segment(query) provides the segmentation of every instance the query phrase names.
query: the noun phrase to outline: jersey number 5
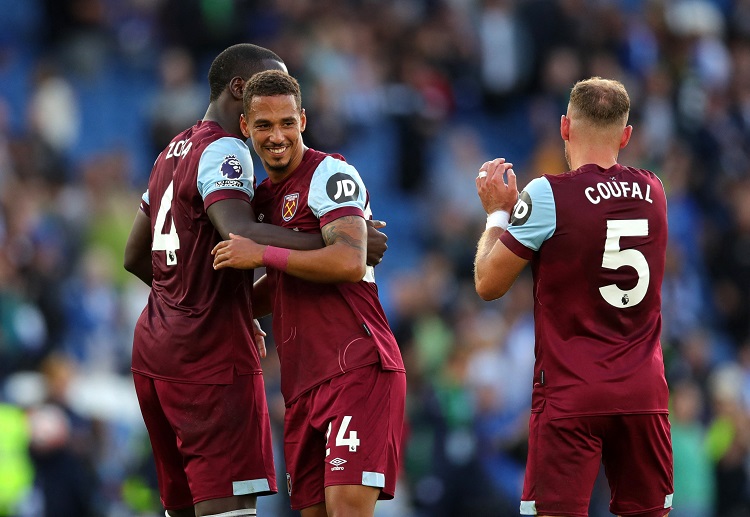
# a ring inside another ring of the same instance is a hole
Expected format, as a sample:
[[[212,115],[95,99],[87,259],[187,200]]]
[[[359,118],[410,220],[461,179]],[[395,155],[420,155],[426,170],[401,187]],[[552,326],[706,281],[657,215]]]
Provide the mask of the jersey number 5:
[[[152,251],[166,251],[166,264],[170,266],[177,264],[177,259],[176,250],[180,248],[180,244],[179,239],[171,212],[173,196],[173,182],[170,182],[162,197],[154,228],[154,233],[152,245]],[[163,233],[167,224],[167,218],[169,218],[168,225],[169,229],[168,233]]]
[[[648,236],[648,219],[632,219],[628,220],[607,220],[607,231],[602,262],[602,267],[609,269],[616,270],[623,266],[629,266],[635,269],[638,276],[636,286],[629,290],[622,290],[615,283],[599,288],[600,293],[606,302],[617,308],[633,307],[641,302],[646,294],[650,278],[649,266],[644,255],[640,251],[633,249],[620,249],[620,237],[639,236]]]

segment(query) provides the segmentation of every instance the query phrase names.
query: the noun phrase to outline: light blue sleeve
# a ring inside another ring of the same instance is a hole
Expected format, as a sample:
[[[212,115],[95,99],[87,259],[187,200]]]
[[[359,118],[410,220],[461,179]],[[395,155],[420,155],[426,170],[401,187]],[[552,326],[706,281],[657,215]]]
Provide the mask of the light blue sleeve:
[[[550,183],[545,177],[532,179],[521,193],[511,216],[511,223],[507,230],[519,242],[531,250],[538,251],[542,244],[554,234],[556,227],[556,215],[555,202]]]
[[[209,144],[203,152],[199,162],[197,181],[198,190],[204,199],[213,192],[223,189],[231,189],[246,192],[252,200],[254,193],[253,188],[254,172],[252,159],[248,148],[240,139],[229,137],[223,137]]]
[[[357,170],[352,165],[328,155],[318,166],[312,177],[307,204],[319,220],[327,213],[335,209],[346,207],[356,207],[365,211],[367,198],[365,186]]]
[[[142,198],[143,202],[145,202],[145,204],[150,205],[149,198],[149,193],[148,189],[143,193]]]

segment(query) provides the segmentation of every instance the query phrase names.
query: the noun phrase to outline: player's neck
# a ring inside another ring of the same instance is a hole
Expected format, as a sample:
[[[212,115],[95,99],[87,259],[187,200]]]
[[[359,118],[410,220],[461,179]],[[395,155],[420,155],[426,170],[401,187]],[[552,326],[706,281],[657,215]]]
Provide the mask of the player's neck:
[[[589,159],[587,160],[583,160],[571,163],[571,170],[575,170],[585,165],[593,164],[598,166],[605,170],[609,169],[618,163],[616,160],[605,160]]]
[[[618,153],[600,146],[596,147],[593,146],[577,150],[571,150],[569,159],[571,170],[575,170],[587,164],[594,164],[606,170],[617,164]]]
[[[224,108],[218,105],[220,101],[215,101],[210,103],[204,116],[202,121],[213,121],[220,125],[223,129],[229,133],[244,139],[241,132],[239,121],[239,113],[234,113],[233,110]]]

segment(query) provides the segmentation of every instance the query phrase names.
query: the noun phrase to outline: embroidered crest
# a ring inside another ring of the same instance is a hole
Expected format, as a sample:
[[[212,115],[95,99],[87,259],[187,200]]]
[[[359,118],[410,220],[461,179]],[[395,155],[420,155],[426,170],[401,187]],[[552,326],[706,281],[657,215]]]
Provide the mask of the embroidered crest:
[[[293,218],[296,213],[298,206],[299,197],[299,193],[294,193],[292,194],[288,194],[284,196],[284,201],[282,207],[282,217],[284,221],[288,222]]]

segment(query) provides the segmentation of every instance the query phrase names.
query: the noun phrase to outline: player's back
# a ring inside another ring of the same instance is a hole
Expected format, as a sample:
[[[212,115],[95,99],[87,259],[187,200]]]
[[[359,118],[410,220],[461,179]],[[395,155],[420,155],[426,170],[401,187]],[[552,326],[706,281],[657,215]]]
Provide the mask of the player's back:
[[[548,404],[562,415],[666,411],[667,393],[660,342],[661,326],[661,286],[664,270],[667,236],[666,200],[661,181],[652,172],[615,165],[606,171],[595,165],[587,165],[577,170],[555,176],[544,176],[550,187],[554,206],[554,232],[542,244],[532,262],[535,284],[535,316],[537,337],[535,383],[541,383]]]
[[[211,250],[221,238],[205,211],[210,203],[225,197],[246,197],[249,203],[252,192],[252,166],[246,145],[213,122],[200,122],[176,137],[155,161],[143,209],[151,219],[153,283],[147,306],[139,319],[134,342],[133,371],[159,378],[192,382],[231,382],[234,368],[241,373],[260,371],[257,352],[250,344],[252,314],[250,300],[252,273],[231,269],[214,271]],[[243,166],[251,175],[243,174]]]

